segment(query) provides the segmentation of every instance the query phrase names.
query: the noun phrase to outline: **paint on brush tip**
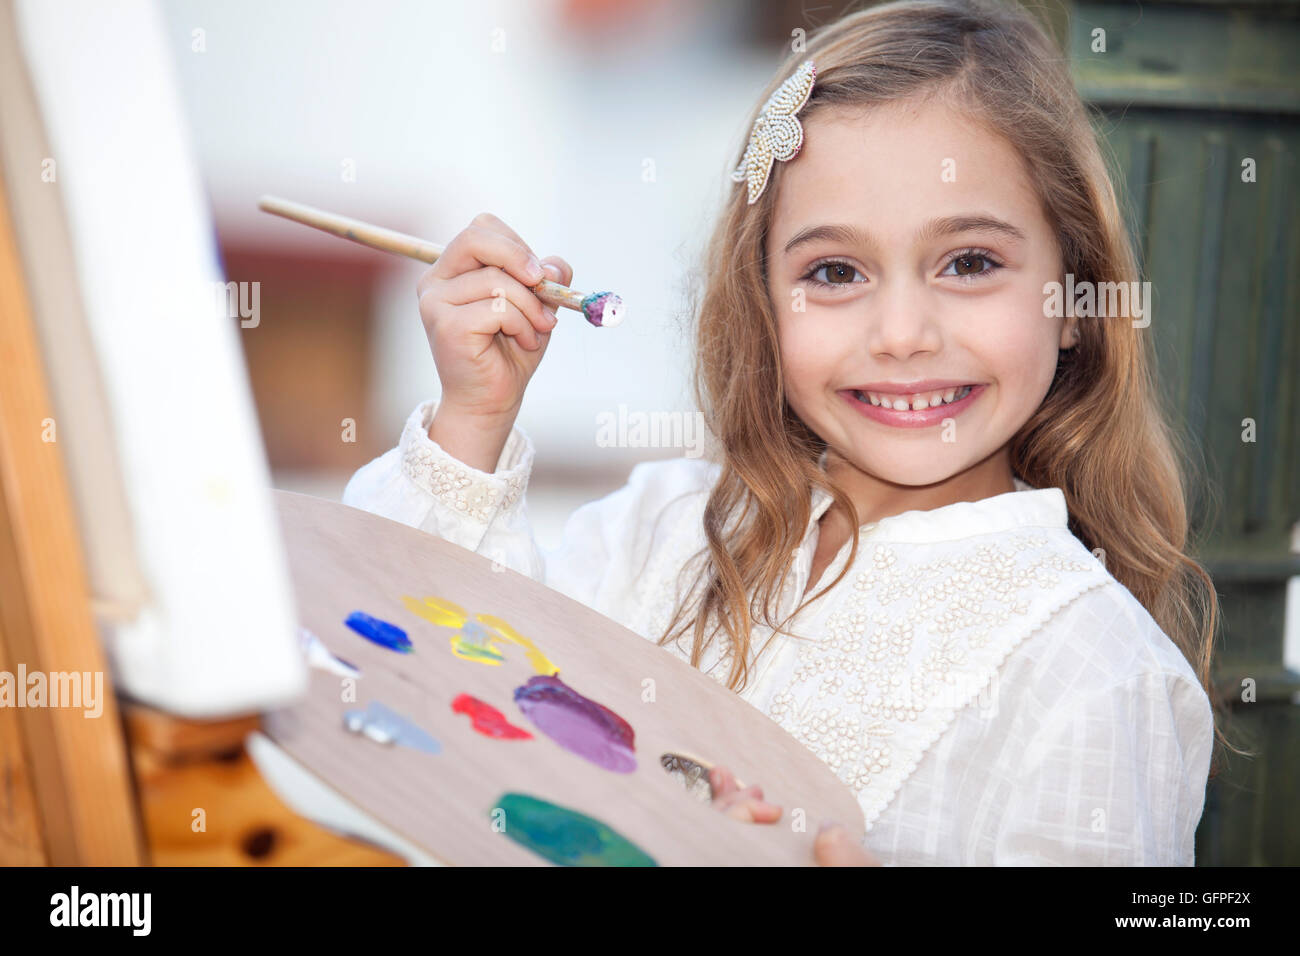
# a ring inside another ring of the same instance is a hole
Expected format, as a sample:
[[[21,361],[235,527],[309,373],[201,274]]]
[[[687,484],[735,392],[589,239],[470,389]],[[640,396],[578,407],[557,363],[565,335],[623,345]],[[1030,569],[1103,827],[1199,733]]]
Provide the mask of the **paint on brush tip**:
[[[344,715],[344,723],[348,730],[361,734],[378,743],[387,745],[395,743],[435,755],[441,752],[441,743],[412,721],[378,701],[370,701],[365,710],[355,709],[347,711]]]
[[[610,328],[618,326],[626,316],[626,309],[620,297],[610,292],[601,292],[588,295],[581,300],[581,307],[584,315],[590,323],[596,326]]]
[[[412,653],[413,646],[405,631],[393,624],[360,611],[353,611],[345,621],[345,624],[354,631],[375,643],[401,653]]]
[[[468,694],[462,693],[455,698],[452,704],[452,710],[457,713],[467,714],[470,718],[473,729],[483,735],[499,739],[534,739],[528,731],[510,724],[503,713],[490,705]]]
[[[653,867],[658,865],[651,856],[603,822],[574,810],[519,793],[505,793],[489,813],[495,825],[498,820],[504,825],[500,831],[517,843],[553,863],[564,866],[600,866]]]
[[[612,710],[586,697],[564,684],[558,676],[536,676],[514,691],[514,700],[534,725],[560,746],[604,768],[615,772],[628,773],[636,769],[634,732],[631,726]]]

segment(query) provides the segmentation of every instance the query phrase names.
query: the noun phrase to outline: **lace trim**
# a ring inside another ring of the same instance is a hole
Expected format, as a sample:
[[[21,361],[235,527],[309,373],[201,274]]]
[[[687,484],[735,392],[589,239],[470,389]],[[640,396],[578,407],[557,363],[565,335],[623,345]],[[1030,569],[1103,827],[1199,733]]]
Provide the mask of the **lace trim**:
[[[480,471],[454,458],[428,437],[427,429],[437,405],[436,400],[421,404],[407,420],[399,443],[403,472],[415,483],[448,507],[470,518],[487,523],[500,511],[510,508],[525,492],[534,456],[534,450],[527,436],[517,427],[511,432],[493,474]]]

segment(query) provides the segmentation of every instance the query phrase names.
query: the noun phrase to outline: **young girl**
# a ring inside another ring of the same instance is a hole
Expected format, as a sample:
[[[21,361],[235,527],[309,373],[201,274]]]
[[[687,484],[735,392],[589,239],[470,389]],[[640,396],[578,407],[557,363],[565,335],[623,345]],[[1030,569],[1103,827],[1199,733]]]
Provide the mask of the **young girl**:
[[[523,498],[535,450],[513,422],[557,319],[530,290],[544,276],[569,284],[572,270],[557,256],[539,263],[523,239],[492,215],[477,216],[419,282],[420,305],[443,393],[412,412],[397,447],[359,470],[343,500],[435,534],[546,583],[669,648],[760,709],[821,757],[858,796],[867,826],[864,855],[891,864],[1191,864],[1216,731],[1208,684],[1217,604],[1208,576],[1187,554],[1183,480],[1151,372],[1151,338],[1162,326],[1133,320],[1139,305],[1093,319],[1052,307],[1052,283],[1135,282],[1138,273],[1097,142],[1059,52],[1029,15],[1010,4],[920,0],[860,11],[824,28],[784,64],[764,97],[709,250],[696,342],[696,396],[720,448],[716,461],[685,458],[636,465],[625,487],[572,513],[559,550],[542,554],[530,531]],[[721,773],[720,799],[767,823],[780,813]]]

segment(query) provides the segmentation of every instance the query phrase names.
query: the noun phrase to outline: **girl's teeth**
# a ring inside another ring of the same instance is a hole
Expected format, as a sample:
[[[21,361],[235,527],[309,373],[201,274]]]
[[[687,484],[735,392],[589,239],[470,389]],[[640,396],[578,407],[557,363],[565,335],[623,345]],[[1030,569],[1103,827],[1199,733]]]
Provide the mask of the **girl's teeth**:
[[[965,397],[971,390],[970,385],[961,387],[928,393],[919,393],[909,396],[893,397],[876,393],[857,392],[860,400],[895,411],[923,410],[954,402]]]

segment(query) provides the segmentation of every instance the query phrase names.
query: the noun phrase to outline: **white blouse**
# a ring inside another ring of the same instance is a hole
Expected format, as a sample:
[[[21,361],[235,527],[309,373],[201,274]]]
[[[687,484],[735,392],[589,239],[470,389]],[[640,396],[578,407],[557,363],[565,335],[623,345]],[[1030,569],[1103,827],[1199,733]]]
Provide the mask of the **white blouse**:
[[[1017,491],[925,511],[909,511],[862,526],[857,560],[843,580],[786,626],[798,639],[755,628],[750,681],[740,694],[817,754],[857,795],[868,827],[863,845],[886,865],[1192,865],[1213,740],[1211,704],[1185,657],[1140,604],[1068,530],[1066,500],[1060,488],[1033,489],[1016,478]],[[526,515],[525,491],[535,452],[527,435],[515,427],[492,475],[448,456],[426,433],[436,402],[426,402],[411,413],[397,447],[359,469],[344,491],[343,502],[432,533],[543,582],[654,641],[662,634],[675,607],[677,572],[703,546],[702,511],[721,466],[702,459],[678,458],[635,465],[624,488],[579,508],[567,519],[562,543],[554,552],[538,549]],[[804,596],[828,494],[814,490],[812,516],[783,593],[783,614]],[[725,685],[731,661],[718,636],[703,657],[700,668]],[[832,581],[849,557],[846,543],[818,583]],[[665,648],[690,662],[686,638]]]

